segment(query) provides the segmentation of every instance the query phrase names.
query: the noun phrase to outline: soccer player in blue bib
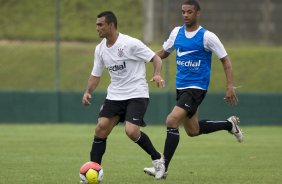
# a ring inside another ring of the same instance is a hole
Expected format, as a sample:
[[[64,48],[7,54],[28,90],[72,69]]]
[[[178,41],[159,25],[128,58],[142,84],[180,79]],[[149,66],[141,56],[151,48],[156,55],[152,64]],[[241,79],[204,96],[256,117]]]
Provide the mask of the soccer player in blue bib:
[[[182,4],[182,14],[184,21],[184,25],[180,27],[175,27],[172,31],[167,41],[163,45],[163,49],[156,53],[163,59],[168,57],[172,51],[176,50],[176,63],[177,67],[176,76],[176,84],[177,102],[171,113],[167,117],[166,123],[167,129],[167,134],[165,142],[164,153],[166,171],[160,179],[166,178],[169,164],[178,145],[179,141],[179,125],[182,123],[188,136],[197,136],[202,134],[206,134],[221,130],[225,130],[234,135],[240,143],[243,141],[243,134],[239,127],[239,118],[235,116],[231,116],[226,120],[217,121],[205,120],[198,121],[198,108],[205,97],[207,92],[210,80],[210,74],[212,57],[212,53],[214,53],[222,63],[226,78],[227,89],[226,87],[225,101],[232,105],[236,105],[238,101],[233,83],[231,62],[223,45],[217,36],[213,33],[200,26],[198,19],[200,15],[200,4],[195,0],[188,0]],[[154,166],[150,168],[144,168],[144,172],[153,176],[155,175],[155,171]]]

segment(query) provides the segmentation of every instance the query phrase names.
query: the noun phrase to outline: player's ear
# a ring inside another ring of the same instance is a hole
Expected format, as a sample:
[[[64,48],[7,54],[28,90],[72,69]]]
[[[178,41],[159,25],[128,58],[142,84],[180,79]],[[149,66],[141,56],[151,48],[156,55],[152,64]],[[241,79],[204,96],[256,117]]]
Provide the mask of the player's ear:
[[[116,29],[114,23],[112,22],[110,23],[109,24],[110,28],[112,29]]]

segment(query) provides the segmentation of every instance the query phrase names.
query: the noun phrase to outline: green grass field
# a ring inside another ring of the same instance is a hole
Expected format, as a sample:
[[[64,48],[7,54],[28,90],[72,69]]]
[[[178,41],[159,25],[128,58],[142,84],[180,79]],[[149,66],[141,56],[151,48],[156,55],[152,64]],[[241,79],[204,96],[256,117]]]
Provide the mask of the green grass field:
[[[127,184],[152,184],[156,183],[175,184],[184,184],[188,183],[201,184],[274,184],[282,183],[282,161],[281,157],[282,149],[282,127],[242,127],[245,134],[245,142],[241,144],[236,141],[234,137],[225,132],[218,132],[213,134],[190,138],[181,130],[181,140],[170,167],[168,178],[165,180],[157,181],[143,173],[143,167],[152,165],[150,159],[137,145],[133,143],[126,137],[122,126],[117,126],[108,139],[108,147],[103,159],[104,178],[103,183],[108,184],[118,183]],[[79,179],[78,172],[81,165],[88,160],[95,125],[85,124],[11,124],[0,124],[0,183],[3,184],[11,183],[16,184],[33,184],[37,183],[44,184],[79,184]],[[165,137],[165,130],[164,126],[149,126],[143,129],[151,138],[158,150],[162,151]]]

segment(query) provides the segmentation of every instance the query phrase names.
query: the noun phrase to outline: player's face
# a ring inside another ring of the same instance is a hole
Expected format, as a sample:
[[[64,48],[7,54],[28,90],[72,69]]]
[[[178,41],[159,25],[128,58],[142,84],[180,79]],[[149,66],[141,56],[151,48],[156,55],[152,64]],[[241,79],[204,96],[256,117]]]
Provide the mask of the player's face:
[[[100,17],[102,18],[97,18],[96,25],[96,29],[98,32],[100,38],[104,38],[108,36],[110,34],[111,24],[108,24],[105,19],[105,17]]]
[[[185,23],[187,27],[191,27],[195,25],[196,23],[197,25],[198,18],[200,14],[200,12],[196,10],[194,5],[182,5],[182,15]]]

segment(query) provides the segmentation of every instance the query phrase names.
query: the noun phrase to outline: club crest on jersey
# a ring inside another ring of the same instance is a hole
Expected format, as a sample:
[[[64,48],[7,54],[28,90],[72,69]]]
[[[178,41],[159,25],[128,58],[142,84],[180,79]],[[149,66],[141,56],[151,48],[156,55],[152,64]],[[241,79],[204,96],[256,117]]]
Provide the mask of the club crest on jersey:
[[[123,57],[124,55],[124,49],[122,48],[118,48],[118,55],[119,57]]]

